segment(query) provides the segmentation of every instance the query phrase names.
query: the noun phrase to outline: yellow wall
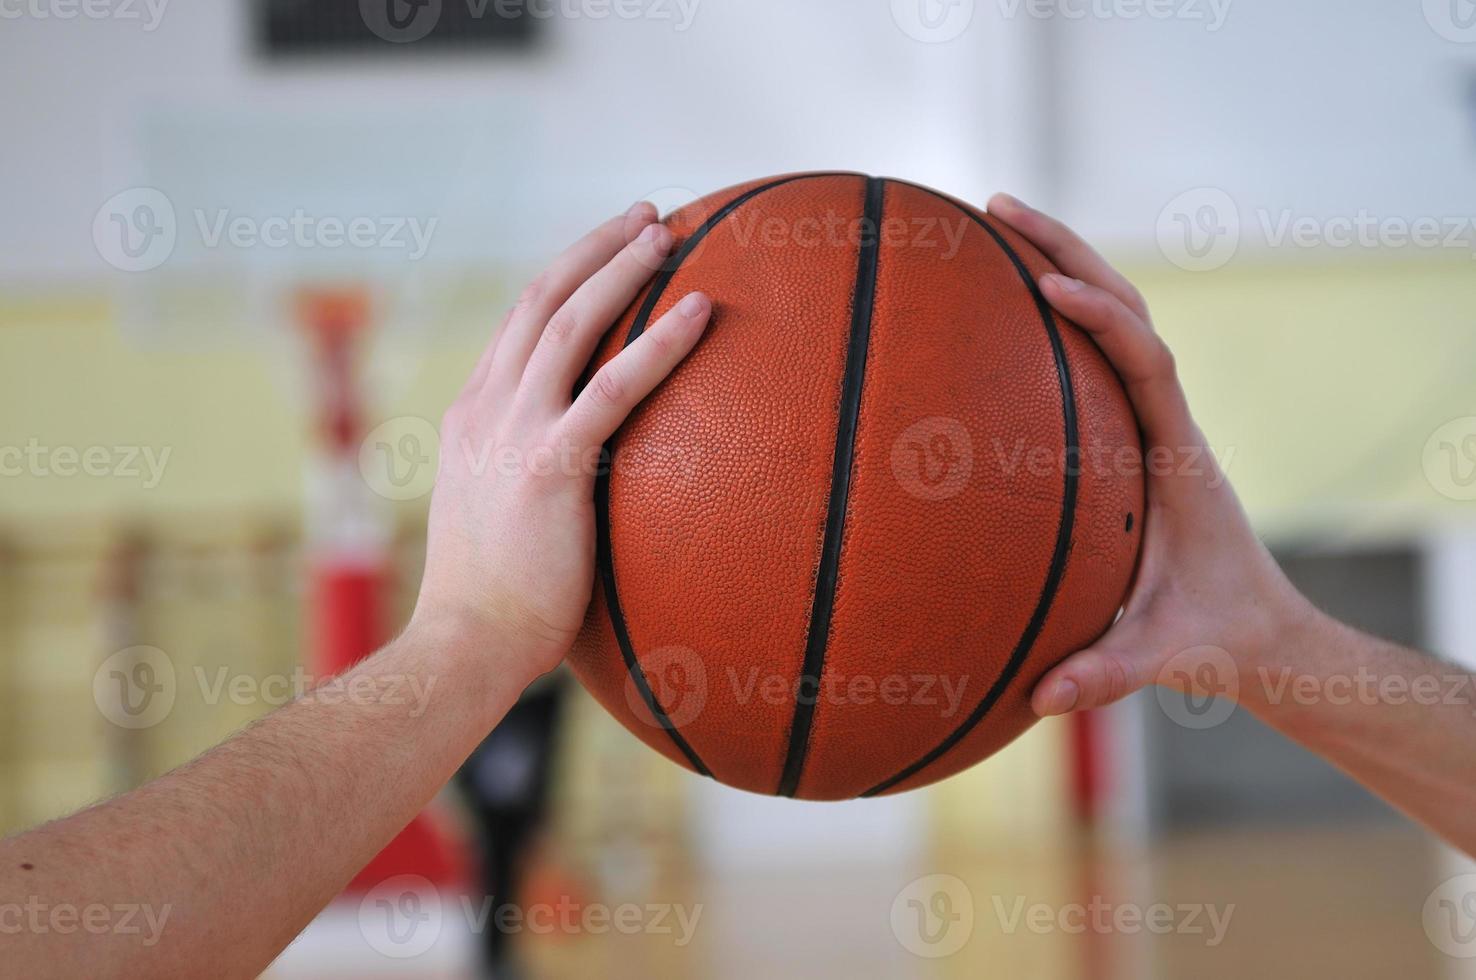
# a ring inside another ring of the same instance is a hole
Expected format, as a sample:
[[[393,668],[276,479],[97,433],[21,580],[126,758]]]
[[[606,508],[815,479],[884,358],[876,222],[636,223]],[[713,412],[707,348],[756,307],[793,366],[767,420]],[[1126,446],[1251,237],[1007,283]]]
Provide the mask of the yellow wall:
[[[1193,406],[1217,451],[1228,456],[1231,476],[1261,526],[1282,533],[1315,527],[1402,525],[1461,513],[1424,481],[1420,457],[1427,437],[1444,422],[1476,412],[1476,276],[1467,260],[1260,263],[1247,259],[1211,274],[1186,273],[1143,262],[1132,275],[1151,300],[1160,330],[1175,348]],[[128,479],[3,477],[0,513],[13,516],[208,511],[223,507],[274,510],[299,506],[306,435],[302,397],[305,386],[290,334],[277,332],[278,343],[182,351],[159,345],[148,350],[119,333],[105,298],[0,299],[0,362],[6,366],[0,393],[0,445],[139,445],[172,451],[164,479],[154,490]],[[377,409],[382,417],[413,414],[435,421],[474,360],[482,337],[477,328],[463,324],[427,351],[403,343],[378,357],[396,373],[395,397]],[[496,322],[498,306],[457,318],[459,323]]]
[[[1152,303],[1159,329],[1176,351],[1190,401],[1209,439],[1221,454],[1232,451],[1229,474],[1260,528],[1275,536],[1315,533],[1380,534],[1469,517],[1470,509],[1436,493],[1424,477],[1423,448],[1433,431],[1450,420],[1476,414],[1476,272],[1468,257],[1417,262],[1357,260],[1332,263],[1237,264],[1211,274],[1144,270],[1135,277]]]

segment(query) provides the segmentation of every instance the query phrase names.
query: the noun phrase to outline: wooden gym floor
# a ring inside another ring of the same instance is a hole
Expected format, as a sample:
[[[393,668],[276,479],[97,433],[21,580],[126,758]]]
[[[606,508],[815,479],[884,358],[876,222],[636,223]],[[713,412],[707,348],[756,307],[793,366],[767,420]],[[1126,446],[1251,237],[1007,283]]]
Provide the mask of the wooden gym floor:
[[[1383,980],[1461,977],[1459,962],[1443,957],[1424,936],[1421,915],[1424,900],[1443,874],[1434,844],[1412,829],[1396,828],[1337,832],[1248,831],[1184,836],[1139,854],[973,857],[951,860],[941,854],[911,868],[862,867],[847,873],[773,873],[706,877],[693,868],[658,859],[645,898],[662,895],[700,912],[688,943],[679,946],[676,933],[527,935],[523,948],[529,978],[605,978],[700,977],[722,980],[765,978],[1031,978],[1035,980],[1237,980],[1286,977]],[[911,954],[892,925],[893,901],[909,880],[941,871],[963,880],[973,905],[972,923],[961,949],[946,958],[930,959]],[[269,976],[334,978],[351,976],[472,977],[454,963],[469,947],[440,960],[380,961],[378,970],[347,954],[358,939],[351,929],[342,930],[340,949],[320,921],[316,937],[291,953]],[[1151,913],[1174,930],[1158,936],[1132,923]],[[1094,931],[1085,915],[1110,925]],[[1218,940],[1209,907],[1220,916]],[[1110,929],[1114,915],[1126,928]]]

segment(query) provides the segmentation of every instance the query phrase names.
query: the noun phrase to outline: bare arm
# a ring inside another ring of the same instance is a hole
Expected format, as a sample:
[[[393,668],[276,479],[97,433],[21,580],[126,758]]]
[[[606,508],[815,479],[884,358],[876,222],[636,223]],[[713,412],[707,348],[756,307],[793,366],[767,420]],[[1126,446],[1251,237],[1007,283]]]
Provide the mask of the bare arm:
[[[672,244],[650,205],[639,204],[574,245],[524,294],[443,421],[441,461],[429,522],[426,570],[417,607],[407,632],[373,657],[176,771],[123,796],[0,843],[0,909],[21,911],[2,920],[5,975],[35,977],[257,976],[374,854],[424,806],[536,676],[555,667],[570,647],[591,595],[594,545],[592,493],[598,450],[628,414],[694,346],[709,318],[710,302],[694,293],[603,368],[576,399],[569,396],[600,338],[657,268]],[[137,906],[130,930],[84,927],[85,909]]]
[[[1476,856],[1476,678],[1468,671],[1418,652],[1364,634],[1317,612],[1298,623],[1291,623],[1265,650],[1245,658],[1252,675],[1243,682],[1239,702],[1271,726],[1329,760],[1395,806],[1464,852]]]
[[[1044,677],[1034,694],[1033,707],[1044,716],[1106,705],[1155,682],[1200,698],[1217,694],[1233,697],[1269,725],[1323,756],[1450,843],[1476,856],[1476,736],[1472,674],[1423,654],[1366,636],[1317,611],[1288,581],[1258,538],[1190,413],[1171,353],[1154,332],[1146,303],[1134,287],[1067,227],[1003,194],[990,201],[990,213],[1014,227],[1050,257],[1063,274],[1043,276],[1040,288],[1053,307],[1090,334],[1121,376],[1144,432],[1145,453],[1157,453],[1168,465],[1148,466],[1148,510],[1138,574],[1120,620],[1089,649],[1075,654]]]
[[[420,624],[370,659],[192,762],[130,793],[0,843],[0,901],[37,910],[6,943],[7,959],[24,976],[179,976],[199,974],[257,976],[371,857],[425,805],[532,678],[516,650],[477,648],[462,624]],[[51,918],[53,909],[110,909],[111,927],[94,935]],[[483,643],[514,639],[482,633]],[[129,925],[116,910],[135,909]]]

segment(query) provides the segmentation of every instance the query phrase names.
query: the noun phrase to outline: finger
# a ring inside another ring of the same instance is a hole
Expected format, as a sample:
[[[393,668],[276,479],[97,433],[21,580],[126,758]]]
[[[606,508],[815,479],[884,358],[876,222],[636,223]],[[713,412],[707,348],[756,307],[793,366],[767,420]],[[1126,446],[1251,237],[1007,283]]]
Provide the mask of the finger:
[[[564,304],[577,288],[607,263],[657,217],[654,205],[640,201],[624,214],[609,220],[562,253],[521,295],[496,343],[496,351],[490,363],[488,378],[496,374],[501,383],[516,385],[550,317]]]
[[[1037,685],[1032,696],[1032,707],[1038,716],[1047,717],[1110,705],[1154,681],[1153,663],[1149,657],[1100,646],[1078,652],[1047,673]]]
[[[529,360],[522,387],[566,405],[573,386],[587,365],[598,343],[616,319],[628,308],[670,251],[674,240],[671,232],[662,224],[653,224],[646,227],[638,237],[578,288],[565,304],[552,315]]]
[[[634,409],[675,367],[693,348],[710,320],[711,302],[703,293],[691,293],[598,371],[577,397],[565,417],[565,436],[578,447],[600,446],[609,439]]]
[[[1181,447],[1197,445],[1199,440],[1170,350],[1141,317],[1111,292],[1066,276],[1049,273],[1041,278],[1041,290],[1052,306],[1091,336],[1121,379],[1143,430],[1151,444]]]
[[[989,200],[988,213],[1002,220],[1028,239],[1064,273],[1109,291],[1147,322],[1149,318],[1148,308],[1140,292],[1093,248],[1063,223],[1026,205],[1008,194],[997,194]]]
[[[509,310],[505,315],[501,325],[481,353],[477,362],[463,387],[460,397],[471,397],[484,387],[499,344],[513,316],[514,310]]]

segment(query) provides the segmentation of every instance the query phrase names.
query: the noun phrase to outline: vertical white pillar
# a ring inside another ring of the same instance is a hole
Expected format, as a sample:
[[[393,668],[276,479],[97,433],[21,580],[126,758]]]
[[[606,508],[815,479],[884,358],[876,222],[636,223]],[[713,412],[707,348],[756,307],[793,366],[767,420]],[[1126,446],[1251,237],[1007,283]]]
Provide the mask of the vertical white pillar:
[[[1431,538],[1425,546],[1425,616],[1428,642],[1434,654],[1476,671],[1476,527],[1447,530]],[[1428,935],[1438,949],[1443,941],[1456,941],[1464,951],[1465,943],[1460,943],[1465,928],[1476,925],[1469,921],[1447,922],[1446,915],[1466,916],[1467,901],[1460,901],[1476,889],[1476,860],[1442,844],[1437,883],[1432,881],[1432,887],[1460,876],[1473,876],[1444,886],[1440,895],[1433,895],[1421,915]],[[1441,950],[1441,975],[1449,980],[1476,980],[1476,959],[1453,956]],[[1446,935],[1450,929],[1461,930],[1459,936]]]

